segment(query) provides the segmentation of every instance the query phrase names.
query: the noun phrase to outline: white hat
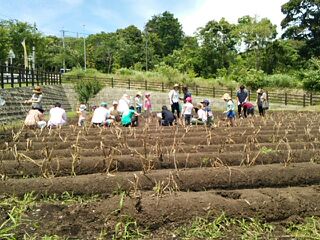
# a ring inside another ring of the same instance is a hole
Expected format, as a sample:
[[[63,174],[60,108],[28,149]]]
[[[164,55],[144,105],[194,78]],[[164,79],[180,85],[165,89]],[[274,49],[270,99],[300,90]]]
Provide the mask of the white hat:
[[[119,103],[117,101],[113,101],[112,105],[117,105]]]
[[[227,93],[225,93],[222,97],[222,99],[226,100],[230,100],[231,98],[229,94]]]

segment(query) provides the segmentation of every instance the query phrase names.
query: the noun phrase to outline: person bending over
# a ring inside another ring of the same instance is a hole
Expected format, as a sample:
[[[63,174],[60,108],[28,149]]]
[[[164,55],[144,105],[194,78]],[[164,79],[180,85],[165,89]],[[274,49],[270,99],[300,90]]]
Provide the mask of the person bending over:
[[[128,111],[124,112],[122,116],[121,121],[122,126],[129,127],[127,126],[131,126],[133,127],[138,125],[138,116],[141,114],[139,114],[134,110],[134,106],[130,106]]]
[[[56,102],[54,108],[51,108],[49,114],[50,114],[50,118],[48,122],[48,126],[51,127],[55,127],[65,125],[67,121],[67,118],[65,110],[62,107],[61,109],[61,104],[58,102]]]
[[[161,114],[160,125],[163,126],[172,126],[174,121],[175,121],[176,118],[172,112],[168,110],[167,106],[162,106],[162,110]]]

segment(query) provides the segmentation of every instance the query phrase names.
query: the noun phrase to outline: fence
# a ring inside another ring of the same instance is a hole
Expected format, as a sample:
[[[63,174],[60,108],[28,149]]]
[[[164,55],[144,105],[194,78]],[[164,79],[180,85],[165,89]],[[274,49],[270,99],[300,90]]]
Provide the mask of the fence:
[[[0,65],[0,86],[2,89],[6,88],[10,88],[26,86],[43,85],[52,85],[61,84],[61,73],[47,72],[39,70],[30,69],[11,66],[4,66]]]

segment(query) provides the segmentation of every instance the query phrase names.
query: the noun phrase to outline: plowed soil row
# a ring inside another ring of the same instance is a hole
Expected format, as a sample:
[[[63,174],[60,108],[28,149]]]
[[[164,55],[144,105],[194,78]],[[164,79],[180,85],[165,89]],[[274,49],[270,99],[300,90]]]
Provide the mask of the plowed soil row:
[[[48,174],[52,176],[61,176],[80,175],[120,171],[120,172],[137,171],[160,169],[172,169],[226,166],[255,165],[281,163],[285,164],[289,163],[314,162],[320,162],[320,151],[300,150],[283,150],[265,153],[255,151],[241,154],[236,152],[216,153],[195,153],[161,154],[158,156],[153,155],[145,156],[137,154],[107,157],[80,157],[76,161],[71,158],[56,158],[49,160],[41,160],[31,161],[28,159],[2,161],[0,173],[10,177],[44,176]]]
[[[131,217],[136,220],[139,226],[153,231],[163,228],[169,229],[179,225],[186,224],[196,217],[202,217],[211,219],[225,213],[227,217],[240,218],[250,218],[254,217],[260,219],[270,222],[277,222],[291,218],[299,217],[300,218],[312,215],[315,216],[320,216],[320,203],[319,199],[320,190],[319,186],[312,186],[308,187],[294,187],[279,189],[268,188],[258,189],[230,190],[199,192],[175,192],[170,194],[166,191],[163,195],[158,196],[152,192],[143,192],[141,197],[137,198],[128,196],[121,200],[121,196],[115,196],[95,202],[84,204],[79,204],[65,205],[54,203],[45,203],[37,205],[36,208],[31,209],[26,217],[30,223],[35,223],[40,226],[35,232],[41,236],[46,234],[72,238],[91,239],[95,236],[99,235],[102,230],[109,232],[110,236],[114,233],[115,225],[119,223],[119,219],[125,219],[125,217]],[[22,231],[30,233],[32,227],[27,225]],[[162,237],[170,239],[173,237],[169,235]],[[119,207],[120,201],[123,201],[123,206]]]
[[[286,167],[282,164],[263,165],[248,167],[232,167],[210,168],[188,169],[179,171],[169,170],[155,170],[145,174],[140,172],[107,174],[99,174],[83,175],[72,177],[60,177],[45,179],[40,178],[20,179],[9,179],[0,182],[0,194],[12,194],[20,196],[29,192],[33,192],[43,194],[60,194],[64,192],[72,192],[76,194],[111,194],[116,191],[129,191],[135,188],[142,190],[151,190],[159,185],[182,191],[197,191],[213,189],[232,189],[247,188],[299,186],[303,185],[320,184],[320,165],[312,163],[296,163]]]

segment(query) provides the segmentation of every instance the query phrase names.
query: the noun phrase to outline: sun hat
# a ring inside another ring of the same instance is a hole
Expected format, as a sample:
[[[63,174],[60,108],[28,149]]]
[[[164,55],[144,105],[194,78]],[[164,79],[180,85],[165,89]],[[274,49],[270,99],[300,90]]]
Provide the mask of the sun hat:
[[[177,87],[179,88],[180,87],[179,84],[174,84],[173,88],[174,86],[174,88]]]
[[[198,103],[198,105],[197,105],[199,109],[202,109],[204,107],[202,103]]]
[[[192,98],[190,97],[188,97],[184,100],[186,100],[186,102],[192,102]]]
[[[262,93],[262,89],[260,87],[257,91],[257,93]]]
[[[41,87],[39,86],[35,86],[33,90],[34,93],[42,93]]]
[[[113,101],[112,105],[118,105],[118,102],[117,101]]]
[[[107,106],[107,102],[102,102],[101,101],[100,106],[105,107]]]
[[[140,91],[136,93],[136,96],[142,96],[142,93]]]
[[[225,93],[222,97],[222,99],[226,100],[230,100],[231,98],[229,94],[227,93]]]
[[[79,110],[82,111],[86,110],[87,108],[85,104],[81,104],[79,107]]]
[[[146,91],[145,96],[150,96],[150,94],[151,93],[147,92]]]

